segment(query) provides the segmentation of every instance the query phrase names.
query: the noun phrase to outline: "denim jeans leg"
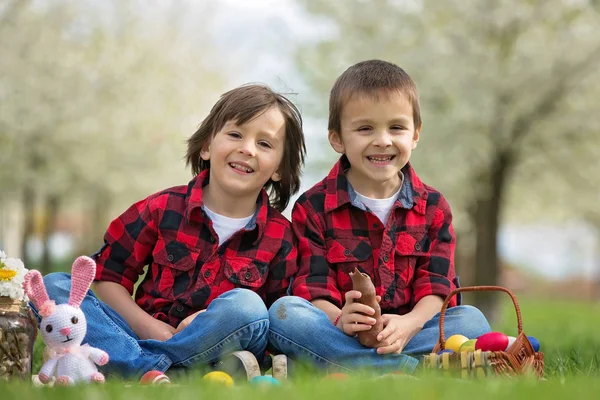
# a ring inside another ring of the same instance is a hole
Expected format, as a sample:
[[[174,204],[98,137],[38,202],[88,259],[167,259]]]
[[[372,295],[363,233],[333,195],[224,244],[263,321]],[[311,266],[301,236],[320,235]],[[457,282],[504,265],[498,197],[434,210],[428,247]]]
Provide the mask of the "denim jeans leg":
[[[416,368],[419,360],[403,354],[380,355],[373,349],[362,346],[356,338],[347,335],[333,325],[325,313],[304,299],[294,296],[288,296],[278,299],[269,310],[270,326],[269,339],[272,346],[294,360],[307,361],[316,366],[326,369],[354,371],[364,369],[379,373],[399,370],[410,373]]]
[[[248,289],[236,288],[223,294],[211,302],[206,311],[200,314],[183,330],[164,342],[152,340],[147,340],[140,342],[142,347],[154,353],[158,352],[166,354],[173,362],[173,367],[187,367],[210,364],[235,351],[244,350],[252,352],[261,363],[266,348],[269,323],[268,312],[262,299],[254,292]]]
[[[82,344],[88,343],[90,346],[102,349],[109,354],[109,361],[107,365],[98,368],[107,375],[117,375],[125,377],[138,377],[151,370],[167,371],[172,362],[164,355],[150,353],[143,350],[138,343],[138,338],[124,319],[111,308],[99,300],[91,290],[82,301],[81,308],[85,315],[87,323],[87,332]],[[49,297],[58,304],[67,303],[69,298],[71,283],[71,275],[64,273],[50,273],[43,278]],[[41,319],[34,307],[39,322]]]
[[[490,325],[482,312],[473,306],[464,305],[450,308],[447,309],[444,320],[444,332],[445,338],[455,334],[461,334],[473,340],[483,334],[491,331]],[[403,350],[403,354],[418,355],[427,354],[431,352],[439,339],[439,318],[440,314],[438,313],[432,319],[425,323],[421,331],[415,335]]]

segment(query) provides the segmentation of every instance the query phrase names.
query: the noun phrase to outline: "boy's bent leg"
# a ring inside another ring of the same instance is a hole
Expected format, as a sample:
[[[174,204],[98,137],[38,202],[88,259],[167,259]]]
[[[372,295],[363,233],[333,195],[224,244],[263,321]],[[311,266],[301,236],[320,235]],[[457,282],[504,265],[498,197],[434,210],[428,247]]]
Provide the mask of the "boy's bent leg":
[[[293,359],[301,361],[308,361],[319,367],[347,370],[369,369],[381,373],[400,370],[410,373],[416,368],[419,360],[403,354],[379,355],[375,349],[362,346],[357,339],[349,336],[333,325],[325,313],[306,300],[295,296],[286,296],[277,300],[269,310],[270,322],[269,341],[276,349]]]
[[[211,302],[206,311],[200,314],[183,330],[164,342],[152,340],[141,341],[141,346],[153,352],[162,351],[172,360],[175,367],[190,367],[196,365],[206,365],[219,360],[235,351],[246,350],[252,353],[260,363],[263,359],[267,343],[267,337],[269,325],[268,312],[262,299],[252,290],[237,288],[223,294]]]
[[[115,374],[127,377],[138,377],[151,370],[166,371],[172,363],[166,356],[148,353],[139,346],[137,337],[123,318],[107,305],[101,301],[89,290],[80,307],[84,313],[87,323],[87,334],[82,343],[105,350],[109,355],[109,361],[105,366],[99,367],[106,374]],[[58,304],[68,303],[71,284],[71,275],[64,273],[50,273],[43,278],[49,297]]]
[[[444,321],[444,334],[446,339],[455,334],[461,334],[471,339],[475,339],[481,335],[491,331],[488,321],[480,310],[472,306],[466,305],[449,308],[446,311]],[[438,313],[432,319],[425,323],[421,331],[415,335],[403,350],[403,353],[417,355],[430,353],[433,349],[439,339],[439,318],[440,314]]]

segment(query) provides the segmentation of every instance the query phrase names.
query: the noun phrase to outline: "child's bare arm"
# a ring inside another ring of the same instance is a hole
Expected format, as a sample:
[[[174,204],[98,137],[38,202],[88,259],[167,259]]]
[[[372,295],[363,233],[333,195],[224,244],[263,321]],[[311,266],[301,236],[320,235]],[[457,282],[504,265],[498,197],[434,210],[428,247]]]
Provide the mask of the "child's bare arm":
[[[139,307],[135,302],[126,288],[118,283],[106,281],[95,282],[94,291],[101,300],[122,316],[139,338],[143,340],[148,339],[153,339],[163,341],[167,340],[172,337],[175,332],[175,328],[161,321],[154,318]]]

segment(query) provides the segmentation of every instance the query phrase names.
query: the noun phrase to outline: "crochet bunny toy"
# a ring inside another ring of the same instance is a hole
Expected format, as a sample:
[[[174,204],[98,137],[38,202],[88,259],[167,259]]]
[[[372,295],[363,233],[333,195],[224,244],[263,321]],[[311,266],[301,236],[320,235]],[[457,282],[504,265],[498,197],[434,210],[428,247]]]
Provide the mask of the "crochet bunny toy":
[[[52,356],[44,364],[39,373],[39,380],[43,383],[47,383],[55,376],[57,385],[71,385],[82,382],[98,382],[103,383],[105,379],[103,374],[99,372],[95,364],[105,365],[109,358],[106,352],[88,345],[81,345],[88,329],[84,312],[79,308],[95,276],[96,264],[90,257],[81,256],[74,261],[72,268],[72,285],[68,304],[55,305],[55,301],[49,299],[40,271],[31,270],[26,274],[23,285],[25,292],[36,307],[42,318],[40,325],[40,330],[44,341]]]

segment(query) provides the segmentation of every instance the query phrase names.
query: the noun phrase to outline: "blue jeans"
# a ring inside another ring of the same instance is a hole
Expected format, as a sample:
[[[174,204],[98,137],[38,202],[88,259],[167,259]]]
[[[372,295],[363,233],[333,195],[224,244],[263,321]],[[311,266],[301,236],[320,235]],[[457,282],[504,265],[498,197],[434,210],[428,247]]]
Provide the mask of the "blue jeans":
[[[200,365],[208,365],[237,350],[246,350],[252,352],[261,362],[268,340],[268,312],[262,299],[255,293],[246,289],[237,288],[223,294],[211,302],[206,311],[198,315],[189,326],[166,341],[151,340],[141,340],[132,330],[123,318],[89,291],[81,305],[87,321],[87,333],[83,342],[106,351],[109,355],[109,363],[101,368],[102,372],[129,377],[139,377],[149,370],[165,371],[171,367],[190,367]],[[71,276],[65,273],[51,273],[43,278],[50,298],[60,304],[68,301],[71,284]],[[35,314],[41,319],[34,307]]]
[[[368,368],[371,372],[380,373],[399,370],[409,373],[414,371],[419,361],[414,356],[430,353],[439,339],[439,313],[426,323],[420,332],[413,337],[400,354],[379,355],[375,349],[362,346],[356,338],[348,336],[332,324],[325,313],[304,299],[294,296],[289,296],[278,299],[269,310],[270,325],[269,334],[270,345],[294,360],[307,360],[318,367],[327,369],[351,371]],[[477,308],[470,306],[457,306],[446,310],[444,322],[444,332],[446,338],[454,334],[462,334],[470,338],[475,338],[491,330],[488,322],[484,316]]]

